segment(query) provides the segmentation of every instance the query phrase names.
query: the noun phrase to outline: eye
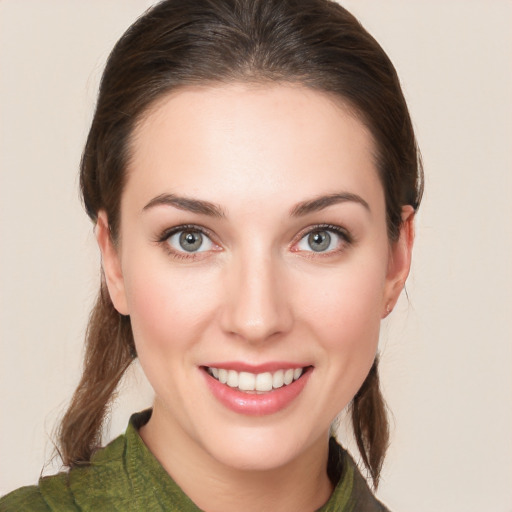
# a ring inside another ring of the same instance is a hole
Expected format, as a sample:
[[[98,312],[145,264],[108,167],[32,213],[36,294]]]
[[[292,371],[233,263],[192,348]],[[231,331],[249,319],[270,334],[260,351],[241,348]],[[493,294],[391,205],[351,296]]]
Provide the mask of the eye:
[[[213,243],[209,237],[198,229],[190,228],[188,229],[183,229],[176,231],[166,238],[166,241],[173,250],[178,252],[195,253],[203,252],[211,250],[213,247]]]
[[[304,251],[320,253],[324,253],[342,249],[344,245],[348,244],[350,240],[347,234],[341,228],[333,226],[327,227],[318,227],[310,231],[301,238],[296,246],[298,251]]]

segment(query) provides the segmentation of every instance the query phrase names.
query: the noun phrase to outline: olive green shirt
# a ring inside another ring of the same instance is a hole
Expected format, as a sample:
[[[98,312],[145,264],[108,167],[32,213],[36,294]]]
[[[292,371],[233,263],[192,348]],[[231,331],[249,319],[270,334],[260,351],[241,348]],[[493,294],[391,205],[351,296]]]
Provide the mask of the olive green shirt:
[[[199,508],[195,505],[174,481],[147,448],[138,433],[138,428],[148,421],[151,411],[133,415],[125,434],[120,436],[94,455],[90,465],[74,468],[67,472],[40,478],[38,486],[23,487],[0,499],[0,512],[61,512],[86,511],[124,512],[133,511],[156,512],[200,512]],[[337,443],[331,443],[331,449],[339,450],[339,479],[334,491],[329,500],[319,511],[324,512],[384,512],[388,510],[375,499],[350,456]]]

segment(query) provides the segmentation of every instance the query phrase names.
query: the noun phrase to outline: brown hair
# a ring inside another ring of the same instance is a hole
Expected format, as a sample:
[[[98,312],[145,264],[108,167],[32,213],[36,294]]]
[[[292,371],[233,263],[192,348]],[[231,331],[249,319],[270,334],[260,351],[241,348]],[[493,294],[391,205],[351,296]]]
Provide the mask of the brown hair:
[[[396,241],[401,226],[401,207],[406,204],[419,207],[422,190],[422,171],[411,121],[394,67],[383,50],[351,14],[339,5],[327,0],[166,0],[151,8],[126,31],[109,56],[102,79],[95,113],[82,158],[80,180],[86,211],[95,223],[99,209],[106,210],[113,241],[118,237],[120,201],[126,177],[125,171],[130,155],[130,138],[136,124],[156,101],[176,88],[195,84],[241,82],[298,83],[310,88],[334,94],[351,107],[370,130],[375,141],[377,166],[385,194],[389,241]],[[86,339],[86,351],[83,375],[60,428],[60,447],[64,464],[71,466],[87,462],[100,443],[101,429],[114,391],[125,370],[136,356],[129,318],[121,315],[113,308],[103,279],[99,296],[90,318]],[[379,387],[376,359],[373,367],[351,405],[354,430],[359,449],[376,487],[388,442],[388,425],[384,403]]]

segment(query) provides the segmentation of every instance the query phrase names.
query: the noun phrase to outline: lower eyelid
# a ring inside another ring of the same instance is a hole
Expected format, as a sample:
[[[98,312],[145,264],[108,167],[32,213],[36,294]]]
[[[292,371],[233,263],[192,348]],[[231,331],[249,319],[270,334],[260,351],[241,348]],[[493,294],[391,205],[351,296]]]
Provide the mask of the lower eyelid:
[[[160,244],[164,244],[166,251],[172,256],[178,259],[195,259],[205,257],[209,251],[219,252],[222,248],[214,239],[207,229],[194,225],[181,225],[165,230],[160,236],[156,237],[155,241]],[[351,234],[344,229],[337,226],[327,225],[316,225],[308,228],[298,235],[300,237],[297,242],[293,242],[290,248],[293,252],[298,252],[311,253],[307,256],[315,257],[319,257],[331,255],[335,253],[341,252],[354,242]],[[184,231],[195,231],[199,233],[208,240],[210,247],[204,250],[189,252],[183,249],[173,247],[169,242],[170,238],[179,234]],[[326,251],[315,251],[311,248],[307,249],[302,249],[298,248],[299,243],[312,233],[324,231],[338,238],[335,248],[324,250]]]
[[[339,244],[344,246],[352,244],[353,242],[352,236],[344,229],[337,226],[329,225],[315,225],[317,226],[312,226],[306,230],[303,230],[298,236],[298,241],[292,245],[296,248],[298,244],[309,236],[313,233],[322,231],[327,232],[333,235],[339,239]],[[315,253],[317,254],[325,254],[337,251],[335,249],[331,249],[327,251],[321,251]],[[312,250],[305,250],[305,252],[316,252]]]
[[[154,241],[157,245],[161,246],[164,251],[172,258],[179,260],[191,261],[207,257],[209,252],[219,250],[220,248],[211,233],[206,229],[201,226],[190,224],[181,224],[162,230],[159,234],[155,236]],[[190,252],[179,247],[179,238],[172,243],[169,242],[172,237],[179,236],[183,231],[188,231],[200,233],[204,239],[206,239],[209,246],[205,249]]]
[[[298,249],[302,251],[315,253],[316,254],[323,254],[335,252],[339,247],[339,246],[343,245],[347,243],[343,237],[337,233],[330,231],[331,237],[335,237],[335,241],[331,240],[331,243],[335,243],[336,247],[324,250],[325,251],[316,251],[310,247],[299,247],[303,244],[308,244],[308,238],[310,235],[310,233],[305,235],[301,238],[297,244]]]
[[[194,229],[181,229],[176,231],[166,238],[165,241],[171,248],[177,252],[186,254],[190,255],[209,251],[215,245],[210,236],[200,230]],[[200,233],[202,239],[202,243],[200,247],[197,251],[187,251],[182,248],[176,247],[179,243],[179,239],[182,233],[187,231]],[[171,245],[171,239],[176,239],[173,240],[176,245]]]

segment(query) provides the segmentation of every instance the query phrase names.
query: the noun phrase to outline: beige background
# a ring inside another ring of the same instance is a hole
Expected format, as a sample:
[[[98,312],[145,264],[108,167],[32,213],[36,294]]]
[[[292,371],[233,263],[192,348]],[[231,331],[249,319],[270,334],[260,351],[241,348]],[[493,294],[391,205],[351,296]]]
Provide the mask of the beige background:
[[[393,443],[385,466],[380,496],[394,512],[512,511],[512,30],[512,2],[508,0],[347,0],[344,4],[355,13],[386,49],[400,73],[423,153],[427,179],[426,197],[418,220],[418,235],[413,273],[408,283],[409,301],[404,300],[384,326],[382,340],[384,389],[394,414]],[[97,284],[99,260],[89,224],[78,200],[77,167],[90,120],[100,73],[109,50],[127,26],[152,2],[148,0],[0,0],[0,495],[22,484],[34,483],[53,450],[51,433],[78,379],[84,327]],[[151,394],[137,368],[127,380],[115,408],[110,437],[122,432],[130,413],[151,403]]]

